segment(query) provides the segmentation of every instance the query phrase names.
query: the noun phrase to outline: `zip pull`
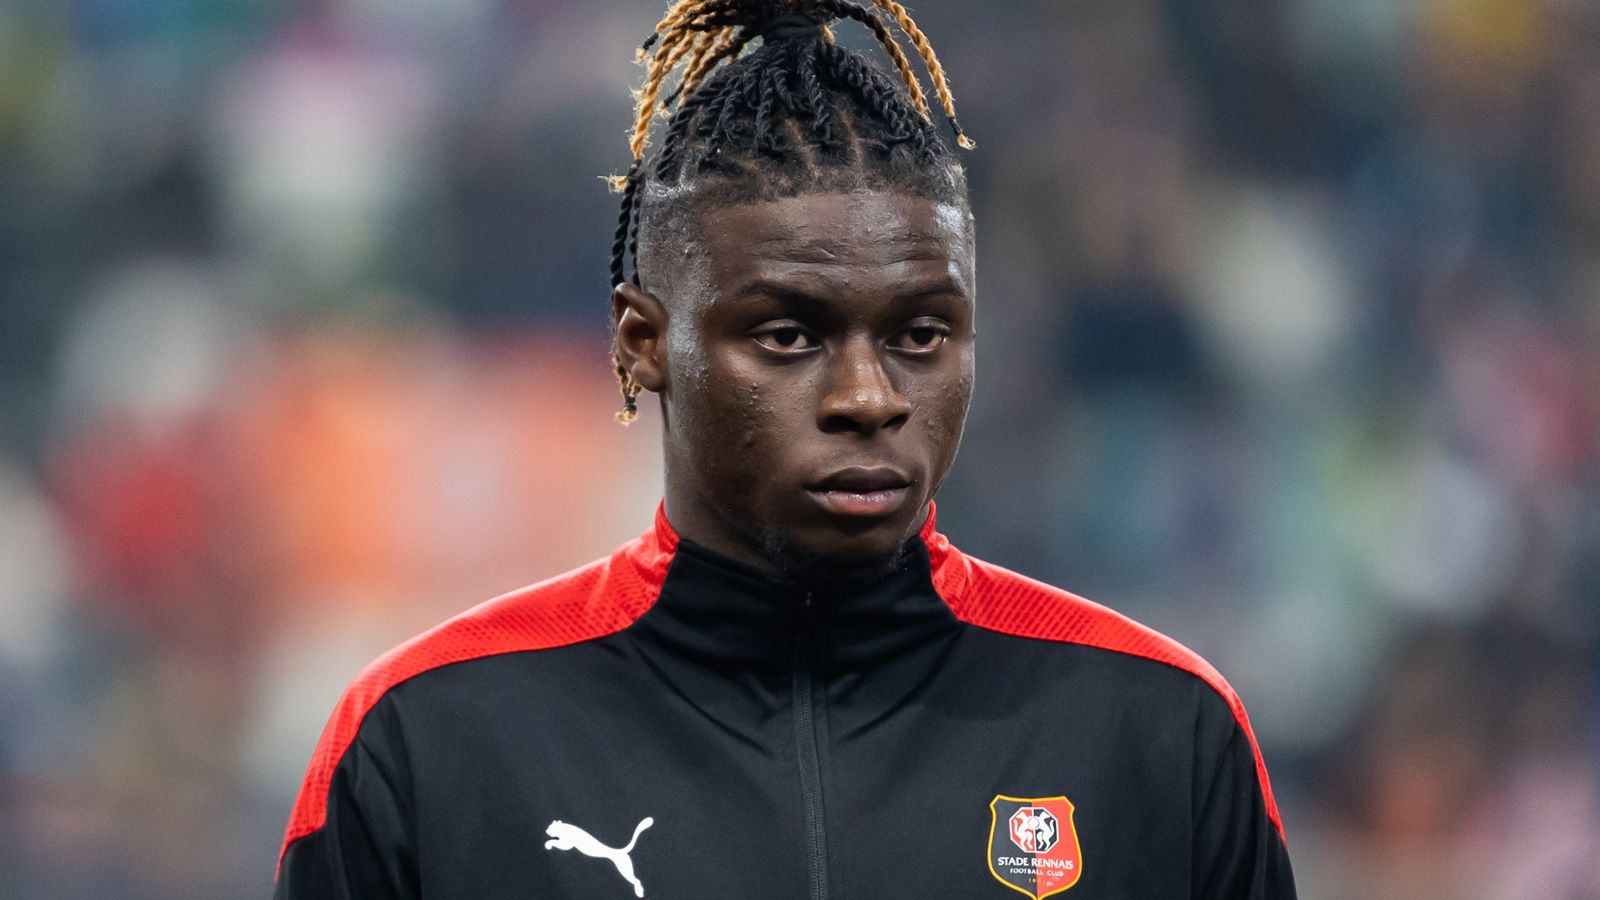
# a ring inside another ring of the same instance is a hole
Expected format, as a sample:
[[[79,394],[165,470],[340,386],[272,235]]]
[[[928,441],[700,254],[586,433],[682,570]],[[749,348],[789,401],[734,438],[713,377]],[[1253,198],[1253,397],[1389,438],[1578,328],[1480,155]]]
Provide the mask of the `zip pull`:
[[[802,657],[809,657],[808,647],[812,641],[816,620],[818,615],[812,591],[807,590],[797,596],[792,594],[794,606],[789,608],[790,618],[794,632],[793,636],[796,643],[796,649],[801,652]],[[797,658],[797,663],[801,662],[801,656]]]

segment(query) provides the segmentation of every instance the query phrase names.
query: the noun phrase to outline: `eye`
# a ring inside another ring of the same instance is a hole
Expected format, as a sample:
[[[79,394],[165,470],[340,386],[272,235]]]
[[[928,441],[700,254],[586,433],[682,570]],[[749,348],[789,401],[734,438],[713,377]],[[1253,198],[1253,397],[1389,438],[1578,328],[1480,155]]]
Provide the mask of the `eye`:
[[[760,345],[769,350],[780,353],[794,353],[809,350],[819,346],[816,340],[800,326],[792,322],[783,322],[779,321],[765,326],[753,333],[753,337]]]
[[[942,323],[922,322],[904,330],[891,339],[890,345],[896,349],[917,353],[929,352],[941,346],[949,335],[949,328]]]

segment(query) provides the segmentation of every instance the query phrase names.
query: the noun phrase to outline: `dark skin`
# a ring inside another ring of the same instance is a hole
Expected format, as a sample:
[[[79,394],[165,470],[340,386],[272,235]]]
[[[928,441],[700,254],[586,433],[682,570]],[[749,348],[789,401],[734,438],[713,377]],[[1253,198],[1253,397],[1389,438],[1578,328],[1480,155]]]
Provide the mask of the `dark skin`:
[[[975,271],[970,215],[950,204],[885,191],[813,194],[704,210],[682,246],[650,248],[640,287],[624,282],[612,295],[618,359],[644,389],[658,394],[663,409],[667,516],[682,536],[726,556],[802,581],[868,578],[891,568],[902,545],[925,522],[930,502],[956,455],[973,385]]]

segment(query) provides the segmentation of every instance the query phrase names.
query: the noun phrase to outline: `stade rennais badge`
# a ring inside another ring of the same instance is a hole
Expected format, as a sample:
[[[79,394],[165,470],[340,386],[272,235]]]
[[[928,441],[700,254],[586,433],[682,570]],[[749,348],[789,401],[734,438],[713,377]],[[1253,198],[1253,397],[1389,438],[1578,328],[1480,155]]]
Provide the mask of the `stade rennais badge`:
[[[1044,798],[1020,798],[998,795],[990,803],[992,819],[988,850],[988,865],[993,876],[1007,886],[1038,900],[1067,890],[1077,883],[1081,874],[1082,854],[1073,820],[1074,805],[1063,796]]]

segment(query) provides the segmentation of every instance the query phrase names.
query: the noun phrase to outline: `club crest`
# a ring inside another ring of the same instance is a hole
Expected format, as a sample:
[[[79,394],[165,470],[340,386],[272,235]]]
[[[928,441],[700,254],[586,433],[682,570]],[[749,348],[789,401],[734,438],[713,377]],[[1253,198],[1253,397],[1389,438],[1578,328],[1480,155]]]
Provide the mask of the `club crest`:
[[[988,866],[993,876],[1007,886],[1037,900],[1065,891],[1077,883],[1081,874],[1082,854],[1073,819],[1074,805],[1063,796],[1044,798],[1020,798],[998,795],[989,804],[992,816],[988,847]]]

